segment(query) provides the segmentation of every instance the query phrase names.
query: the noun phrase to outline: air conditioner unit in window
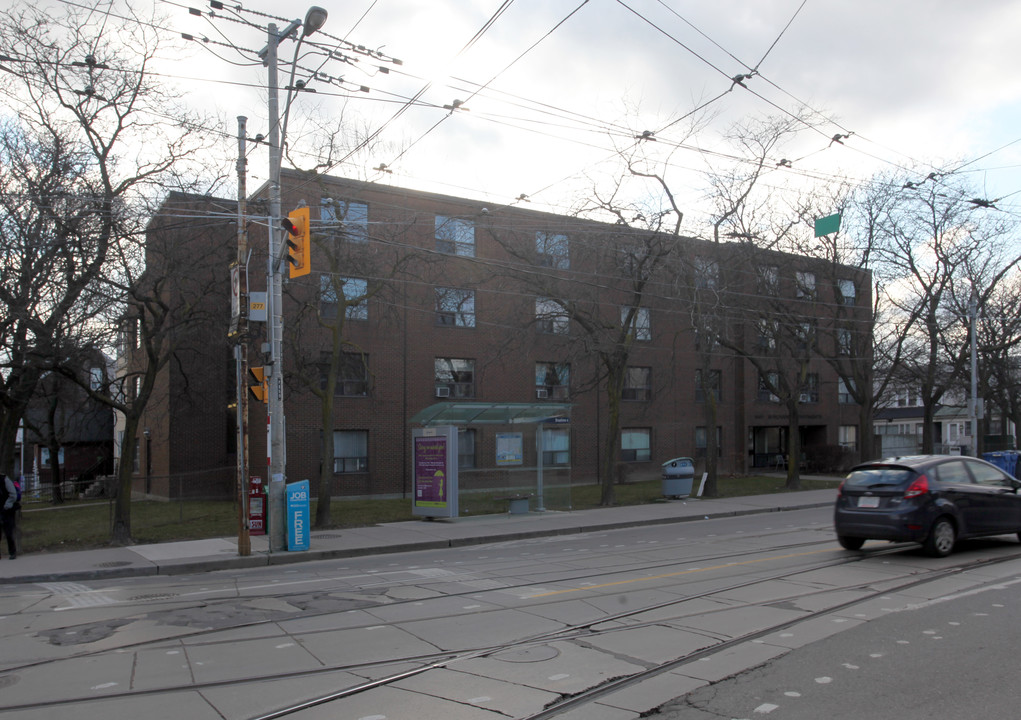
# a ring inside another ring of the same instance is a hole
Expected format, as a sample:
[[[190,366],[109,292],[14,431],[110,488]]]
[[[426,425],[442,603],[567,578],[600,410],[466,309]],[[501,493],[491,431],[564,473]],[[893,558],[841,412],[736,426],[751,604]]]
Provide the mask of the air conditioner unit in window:
[[[780,400],[780,398],[774,394],[770,394],[769,399],[770,402],[778,403]]]
[[[436,392],[435,390],[436,397],[441,397],[445,398],[450,396],[450,388],[445,386],[436,387]]]
[[[539,399],[546,399],[549,397],[549,393],[548,389],[544,388],[536,388],[536,397]]]

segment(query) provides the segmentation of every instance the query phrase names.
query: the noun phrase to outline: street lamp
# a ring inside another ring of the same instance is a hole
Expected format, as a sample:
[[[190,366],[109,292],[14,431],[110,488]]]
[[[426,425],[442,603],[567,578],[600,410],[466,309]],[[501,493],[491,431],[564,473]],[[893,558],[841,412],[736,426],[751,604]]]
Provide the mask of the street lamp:
[[[269,525],[268,531],[270,552],[286,550],[286,536],[284,518],[286,448],[283,385],[282,341],[283,337],[281,251],[283,245],[278,238],[282,216],[280,178],[282,154],[282,138],[278,96],[279,91],[277,51],[280,42],[294,34],[298,28],[303,28],[295,52],[295,63],[302,40],[322,28],[327,18],[327,10],[315,5],[308,10],[304,21],[294,20],[279,33],[275,24],[268,24],[268,44],[259,54],[268,69],[269,159],[269,183],[270,215],[268,229],[267,316],[270,359],[267,366],[269,381],[267,444]]]

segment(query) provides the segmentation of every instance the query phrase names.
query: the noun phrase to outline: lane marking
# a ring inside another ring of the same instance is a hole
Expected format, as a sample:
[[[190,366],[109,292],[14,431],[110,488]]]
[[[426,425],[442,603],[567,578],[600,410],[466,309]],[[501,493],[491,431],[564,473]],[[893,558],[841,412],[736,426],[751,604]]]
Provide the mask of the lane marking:
[[[733,562],[702,568],[694,568],[677,572],[613,582],[596,585],[547,592],[529,596],[533,598],[538,598],[605,588],[629,584],[637,582],[645,582],[682,576],[700,572],[727,569],[735,567],[751,565],[759,563],[807,556],[824,553],[834,553],[832,548],[763,558],[738,562]]]

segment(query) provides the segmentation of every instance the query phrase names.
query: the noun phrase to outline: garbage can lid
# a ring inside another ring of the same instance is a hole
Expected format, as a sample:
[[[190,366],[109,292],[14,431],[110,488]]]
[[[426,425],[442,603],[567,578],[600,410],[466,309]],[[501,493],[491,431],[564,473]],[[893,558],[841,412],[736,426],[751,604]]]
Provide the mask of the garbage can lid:
[[[663,467],[693,466],[694,462],[692,458],[688,457],[679,457],[667,461],[663,463]]]

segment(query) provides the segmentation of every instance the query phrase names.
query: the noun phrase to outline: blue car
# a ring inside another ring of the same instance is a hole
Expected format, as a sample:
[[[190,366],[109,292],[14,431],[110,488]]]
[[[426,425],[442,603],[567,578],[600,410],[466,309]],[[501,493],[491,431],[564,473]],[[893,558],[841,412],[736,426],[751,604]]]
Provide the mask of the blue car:
[[[1021,541],[1021,482],[991,463],[972,457],[926,455],[892,458],[864,463],[853,468],[839,487],[834,516],[835,530],[841,547],[856,551],[869,539],[921,543],[928,554],[943,558],[951,553],[958,539],[1016,533]]]

